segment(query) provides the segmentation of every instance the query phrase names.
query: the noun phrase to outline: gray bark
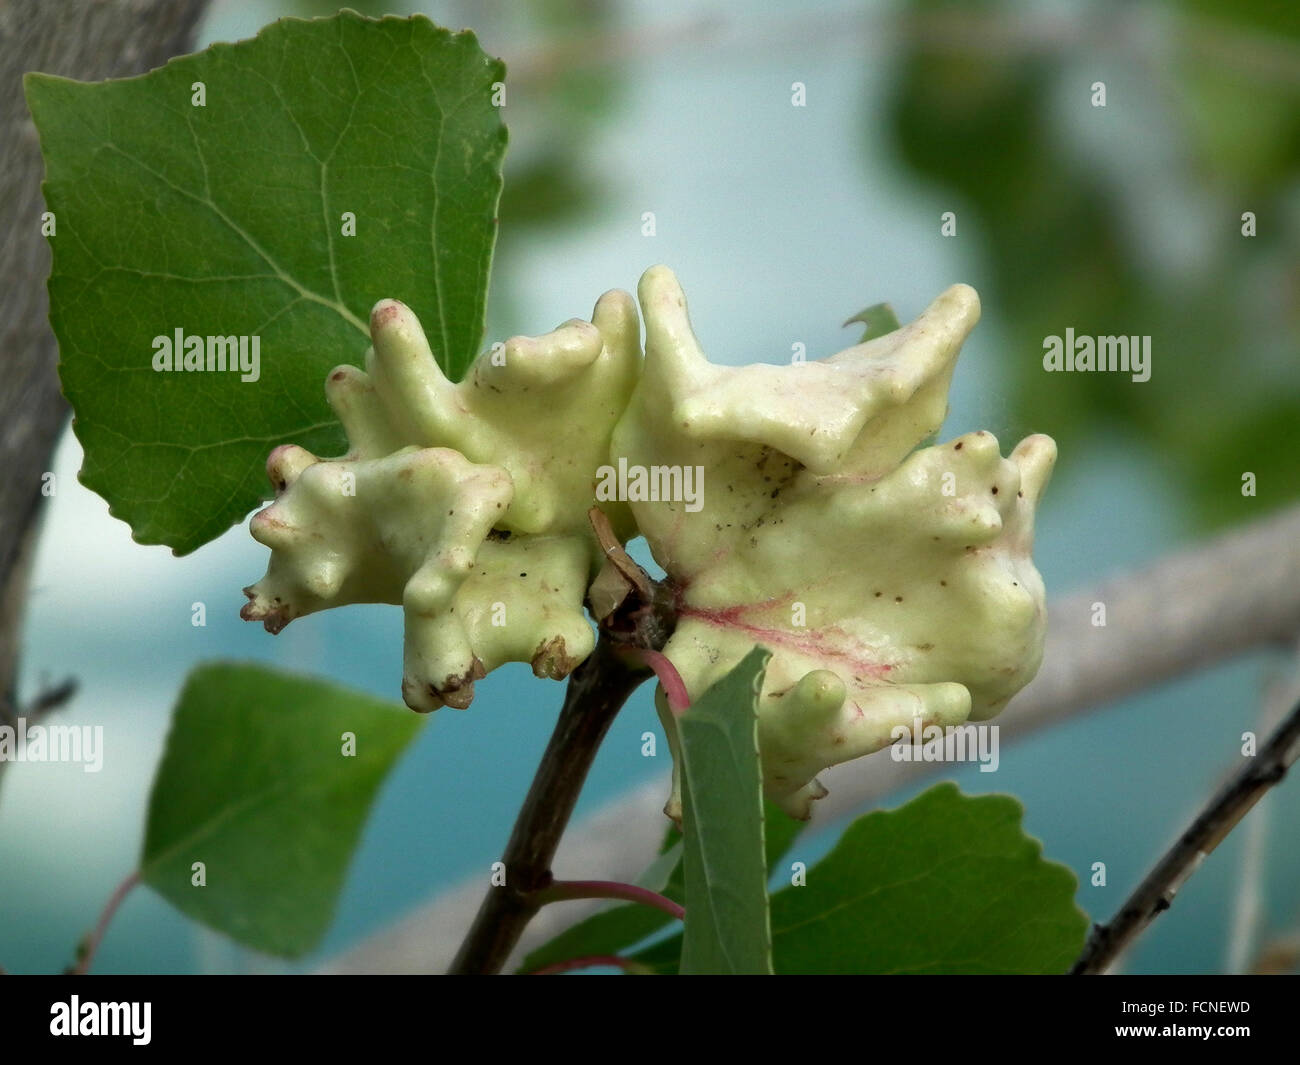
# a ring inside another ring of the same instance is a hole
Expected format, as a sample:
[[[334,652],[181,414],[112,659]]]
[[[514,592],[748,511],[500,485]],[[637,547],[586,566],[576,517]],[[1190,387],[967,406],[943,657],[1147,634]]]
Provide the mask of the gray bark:
[[[0,0],[0,232],[4,247],[0,259],[0,473],[0,724],[16,717],[17,660],[28,573],[42,510],[42,480],[68,413],[56,375],[56,345],[47,320],[46,280],[50,269],[50,249],[41,231],[43,166],[36,131],[26,107],[21,80],[26,71],[43,71],[84,81],[141,73],[191,49],[196,25],[207,6],[207,0]]]

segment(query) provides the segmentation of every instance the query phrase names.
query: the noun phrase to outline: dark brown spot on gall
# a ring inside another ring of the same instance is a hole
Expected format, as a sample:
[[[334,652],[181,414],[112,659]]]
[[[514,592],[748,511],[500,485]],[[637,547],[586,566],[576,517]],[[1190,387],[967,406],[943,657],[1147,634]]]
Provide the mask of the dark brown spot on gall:
[[[961,450],[963,446],[963,442],[958,441],[954,446],[954,450]]]
[[[382,303],[373,310],[370,323],[372,331],[390,323],[399,316],[404,308],[400,302],[393,300]]]

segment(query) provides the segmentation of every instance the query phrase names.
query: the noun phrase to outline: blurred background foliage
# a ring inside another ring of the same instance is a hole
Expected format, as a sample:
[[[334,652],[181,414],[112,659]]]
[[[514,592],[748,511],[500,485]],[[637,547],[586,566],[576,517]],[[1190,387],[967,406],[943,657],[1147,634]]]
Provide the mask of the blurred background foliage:
[[[1300,462],[1288,441],[1300,425],[1300,258],[1300,5],[1284,0],[1195,0],[1167,5],[1098,2],[1067,18],[1027,18],[1020,3],[913,0],[901,10],[903,54],[888,110],[892,145],[913,172],[951,196],[959,222],[975,230],[988,271],[983,297],[1004,315],[1008,354],[1041,351],[1042,339],[1072,326],[1077,334],[1152,336],[1152,378],[1137,387],[1122,373],[1048,374],[1033,358],[1009,358],[1013,402],[1023,416],[1050,427],[1064,453],[1101,425],[1160,456],[1169,476],[1184,485],[1201,525],[1223,525],[1241,517],[1228,490],[1246,470],[1257,474],[1267,508],[1300,495]],[[1123,158],[1094,128],[1112,121],[1138,121],[1142,151]],[[1090,124],[1061,104],[1063,94],[1091,93],[1093,81],[1104,82],[1109,97]],[[1243,236],[1243,212],[1255,214],[1257,236]]]

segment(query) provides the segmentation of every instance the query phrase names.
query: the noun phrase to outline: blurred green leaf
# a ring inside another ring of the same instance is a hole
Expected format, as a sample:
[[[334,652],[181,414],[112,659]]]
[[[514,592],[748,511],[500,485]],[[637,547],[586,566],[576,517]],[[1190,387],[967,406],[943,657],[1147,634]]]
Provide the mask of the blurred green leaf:
[[[625,65],[601,61],[601,53],[620,32],[617,6],[608,0],[535,0],[511,11],[506,20],[518,34],[523,22],[530,47],[520,53],[519,69],[511,86],[512,130],[515,138],[499,212],[506,252],[525,227],[545,230],[574,226],[592,218],[605,201],[607,176],[595,162],[601,157],[593,142],[604,124],[616,113],[627,77]]]
[[[1300,220],[1300,4],[1195,0],[1169,9],[1167,81],[1153,82],[1122,32],[1089,35],[1128,17],[1138,26],[1148,6],[1075,8],[1054,18],[999,0],[975,4],[913,0],[898,12],[903,51],[884,122],[904,164],[929,183],[934,211],[957,213],[957,241],[973,240],[980,257],[975,275],[986,307],[999,321],[1013,413],[995,428],[999,434],[1051,433],[1065,455],[1094,448],[1100,439],[1152,455],[1173,499],[1187,499],[1189,516],[1207,526],[1231,524],[1300,498],[1300,470],[1293,458],[1300,437],[1300,274],[1295,268]],[[1151,337],[1151,380],[1137,383],[1126,373],[1046,373],[1042,364],[1045,340],[1071,327],[1077,335]],[[1106,108],[1092,107],[1089,79],[1060,60],[1086,39],[1090,64],[1111,91]],[[1241,214],[1249,209],[1258,217],[1257,236],[1242,236]],[[1241,473],[1257,474],[1258,496],[1241,496]],[[1195,258],[1167,236],[1174,231],[1186,234]],[[1174,210],[1197,214],[1179,225]]]
[[[330,925],[349,862],[378,788],[425,720],[400,706],[328,684],[253,665],[211,664],[194,669],[179,696],[164,753],[153,784],[140,867],[141,879],[188,916],[247,945],[271,954],[295,957],[315,947]],[[195,885],[195,862],[203,864],[203,885]]]
[[[513,232],[520,226],[541,227],[575,223],[590,214],[600,201],[602,186],[575,164],[570,153],[555,151],[543,155],[529,163],[513,170],[501,201],[499,215],[503,232]]]
[[[865,328],[859,344],[887,335],[900,328],[900,323],[890,303],[879,303],[866,308],[843,323],[845,327],[854,323],[862,323]]]

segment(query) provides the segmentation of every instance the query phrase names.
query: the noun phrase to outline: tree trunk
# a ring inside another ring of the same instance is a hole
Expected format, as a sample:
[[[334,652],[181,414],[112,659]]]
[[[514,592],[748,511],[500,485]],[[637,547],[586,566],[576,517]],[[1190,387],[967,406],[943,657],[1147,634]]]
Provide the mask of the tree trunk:
[[[43,168],[36,131],[27,110],[21,84],[22,74],[35,70],[87,81],[138,74],[192,49],[195,28],[207,5],[207,0],[0,0],[0,231],[4,240],[0,266],[0,529],[0,724],[11,723],[18,713],[16,698],[19,639],[29,571],[42,509],[43,479],[68,411],[56,375],[56,343],[49,327],[46,284],[51,254],[41,230]]]

